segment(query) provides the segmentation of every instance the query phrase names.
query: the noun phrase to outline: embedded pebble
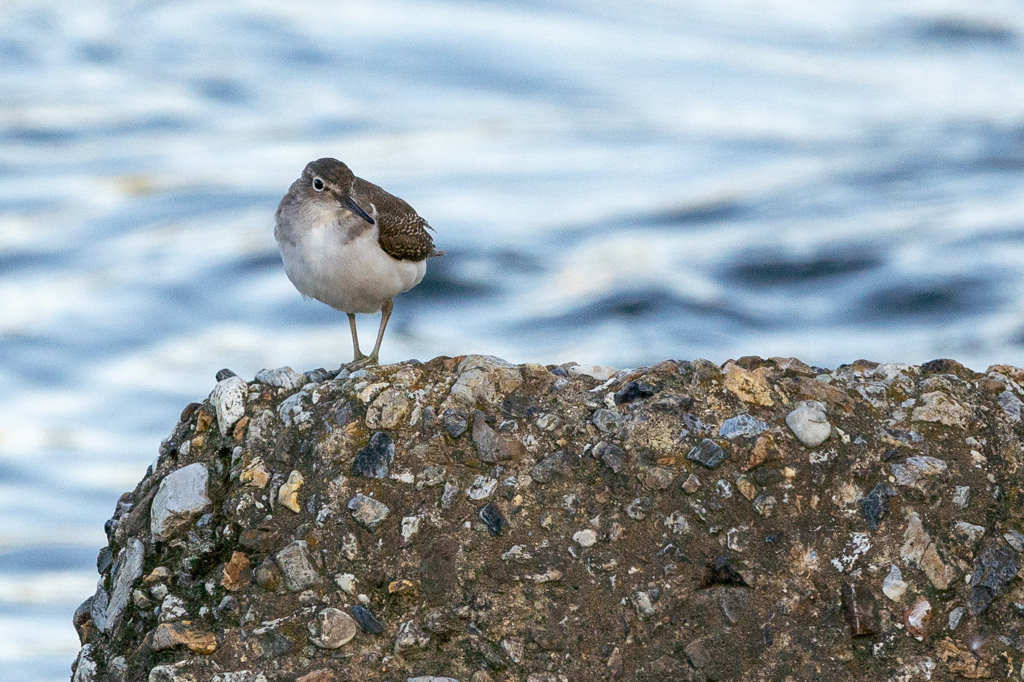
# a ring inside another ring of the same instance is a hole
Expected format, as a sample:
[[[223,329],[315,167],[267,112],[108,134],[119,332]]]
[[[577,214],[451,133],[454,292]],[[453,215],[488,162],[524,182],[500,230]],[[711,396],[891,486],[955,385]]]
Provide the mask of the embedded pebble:
[[[613,472],[617,474],[621,473],[625,465],[625,452],[616,445],[602,441],[594,446],[593,451],[594,456],[604,462]]]
[[[207,494],[208,472],[205,464],[197,462],[176,470],[166,476],[160,483],[157,494],[153,499],[150,514],[151,521],[150,528],[153,541],[167,540],[188,525],[213,504]]]
[[[387,505],[371,497],[359,493],[349,501],[347,506],[356,521],[368,530],[372,530],[385,519],[390,510]]]
[[[927,633],[927,624],[931,621],[932,607],[928,600],[920,596],[911,608],[906,611],[904,615],[904,622],[907,629],[918,641],[923,641]]]
[[[184,601],[179,597],[169,593],[162,601],[160,608],[159,623],[165,623],[180,620],[188,616],[188,613]]]
[[[238,376],[231,376],[218,382],[210,396],[210,400],[215,410],[221,435],[226,436],[231,429],[245,414],[245,404],[248,393],[248,384]]]
[[[899,568],[895,565],[891,565],[889,572],[883,582],[882,590],[885,596],[892,601],[897,602],[901,601],[908,587],[907,583],[902,580],[902,574]]]
[[[644,483],[646,487],[652,490],[666,490],[671,484],[674,477],[674,473],[668,469],[661,467],[653,467],[647,471],[644,479]]]
[[[255,381],[261,383],[290,390],[301,388],[307,381],[307,377],[294,371],[291,367],[287,366],[275,369],[263,369],[257,372],[255,376]]]
[[[598,409],[594,414],[592,418],[592,422],[601,432],[606,433],[613,431],[621,425],[623,419],[621,414],[608,409]]]
[[[731,418],[724,421],[719,429],[719,437],[732,439],[743,436],[755,436],[769,429],[770,425],[751,416],[751,415],[744,413]]]
[[[305,481],[301,473],[294,469],[290,474],[286,482],[280,488],[278,494],[278,503],[296,513],[302,511],[299,505],[298,496],[299,490]]]
[[[354,618],[362,630],[368,634],[382,634],[386,629],[386,625],[380,620],[368,609],[359,605],[354,605],[351,610]]]
[[[697,462],[709,469],[714,469],[725,460],[726,454],[724,450],[712,440],[708,439],[704,439],[701,443],[690,450],[686,457],[688,460]]]
[[[804,401],[794,410],[789,413],[785,419],[786,423],[801,443],[808,448],[816,448],[831,436],[831,425],[827,420],[824,403],[816,401]]]
[[[394,649],[394,653],[397,655],[413,649],[426,647],[429,642],[430,638],[415,621],[407,621],[400,624],[395,640]]]
[[[352,462],[351,470],[353,475],[362,477],[382,479],[387,477],[389,467],[395,456],[395,446],[390,436],[381,431],[377,431],[371,437],[367,445],[358,452]]]
[[[485,499],[491,495],[495,489],[498,483],[497,479],[484,476],[477,476],[467,491],[467,496],[473,500],[481,500]]]
[[[457,438],[467,431],[469,423],[469,412],[461,409],[451,408],[443,411],[441,419],[443,426],[445,430],[451,438]]]
[[[582,547],[591,547],[597,542],[597,535],[595,531],[591,529],[586,529],[576,532],[573,536],[573,541]]]
[[[571,365],[568,369],[569,374],[575,376],[588,376],[599,381],[606,381],[611,378],[617,373],[616,369],[610,367],[598,365]]]
[[[135,583],[142,575],[143,563],[145,550],[143,544],[138,539],[131,539],[125,548],[120,551],[112,567],[113,587],[101,618],[97,625],[101,632],[110,632],[115,630],[118,626],[131,596],[132,589]],[[97,602],[96,607],[104,606]],[[94,616],[94,622],[98,621]]]
[[[650,397],[657,393],[657,388],[645,382],[630,381],[625,384],[619,390],[615,392],[613,398],[614,404],[623,404]]]
[[[940,459],[928,456],[913,456],[900,463],[892,464],[890,468],[899,485],[909,487],[915,486],[923,478],[931,478],[947,472],[947,463]]]
[[[325,649],[337,649],[351,641],[356,634],[357,628],[355,620],[345,612],[335,608],[325,608],[317,614],[316,618],[310,625],[311,636],[310,641],[318,647]]]
[[[319,574],[314,566],[307,542],[303,540],[295,540],[275,554],[276,566],[280,569],[285,587],[292,592],[299,592],[313,586],[319,582]]]
[[[493,536],[501,535],[504,530],[508,527],[508,521],[497,506],[492,502],[484,506],[479,513],[480,519],[484,522],[488,529],[489,533]]]

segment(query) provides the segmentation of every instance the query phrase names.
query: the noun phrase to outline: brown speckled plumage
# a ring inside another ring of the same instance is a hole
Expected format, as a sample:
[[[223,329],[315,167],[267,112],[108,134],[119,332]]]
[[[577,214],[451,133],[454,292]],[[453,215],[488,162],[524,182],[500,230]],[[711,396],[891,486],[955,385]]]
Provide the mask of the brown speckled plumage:
[[[361,205],[367,206],[371,204],[376,207],[379,232],[379,244],[384,251],[394,258],[401,260],[421,261],[429,257],[443,254],[436,250],[432,239],[427,230],[432,229],[428,224],[409,204],[372,183],[356,177],[352,189],[352,197]]]

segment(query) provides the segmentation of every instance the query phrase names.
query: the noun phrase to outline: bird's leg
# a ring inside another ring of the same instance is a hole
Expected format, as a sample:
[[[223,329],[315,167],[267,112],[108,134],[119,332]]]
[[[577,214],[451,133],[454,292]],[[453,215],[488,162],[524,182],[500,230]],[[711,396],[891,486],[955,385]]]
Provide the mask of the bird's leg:
[[[368,358],[372,358],[374,365],[379,361],[379,351],[385,331],[388,322],[393,310],[393,304],[392,300],[387,300],[382,307],[382,315],[379,330],[374,348]]]
[[[347,367],[351,370],[359,369],[368,366],[378,364],[379,358],[379,351],[388,321],[391,315],[393,308],[393,304],[390,299],[383,304],[381,321],[377,337],[376,343],[372,352],[366,356],[361,356]]]
[[[346,370],[353,371],[359,369],[362,365],[366,365],[365,361],[368,357],[359,351],[359,336],[355,331],[355,315],[350,312],[348,313],[348,326],[352,331],[352,351],[353,355],[351,363],[341,366],[341,370]]]

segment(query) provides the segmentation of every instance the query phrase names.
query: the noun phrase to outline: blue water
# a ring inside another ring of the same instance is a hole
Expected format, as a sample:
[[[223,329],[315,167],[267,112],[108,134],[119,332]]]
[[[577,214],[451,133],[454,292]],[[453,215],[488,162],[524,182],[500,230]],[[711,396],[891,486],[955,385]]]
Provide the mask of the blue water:
[[[397,301],[382,360],[489,352],[517,362],[592,362],[626,368],[674,358],[784,355],[829,367],[859,358],[912,362],[952,356],[979,371],[994,363],[1024,364],[1024,15],[1018,2],[840,1],[420,2],[405,0],[326,2],[53,2],[12,0],[0,11],[0,680],[66,680],[77,646],[70,613],[95,587],[94,559],[118,494],[134,486],[186,403],[206,396],[222,366],[250,378],[260,367],[337,367],[351,352],[344,315],[300,298],[282,273],[271,231],[275,205],[308,160],[329,154],[411,203],[434,226],[447,258],[433,260],[425,283]],[[359,320],[368,346],[377,320]]]

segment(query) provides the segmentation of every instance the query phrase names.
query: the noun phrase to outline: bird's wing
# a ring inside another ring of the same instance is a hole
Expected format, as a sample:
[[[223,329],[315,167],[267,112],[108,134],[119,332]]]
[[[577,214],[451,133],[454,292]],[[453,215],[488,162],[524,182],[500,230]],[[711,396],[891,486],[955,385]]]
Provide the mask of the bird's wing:
[[[422,261],[429,257],[441,254],[436,249],[432,239],[427,230],[432,229],[422,217],[406,202],[375,185],[357,177],[353,189],[354,198],[359,202],[366,200],[376,206],[379,235],[378,243],[386,253],[399,260]]]

